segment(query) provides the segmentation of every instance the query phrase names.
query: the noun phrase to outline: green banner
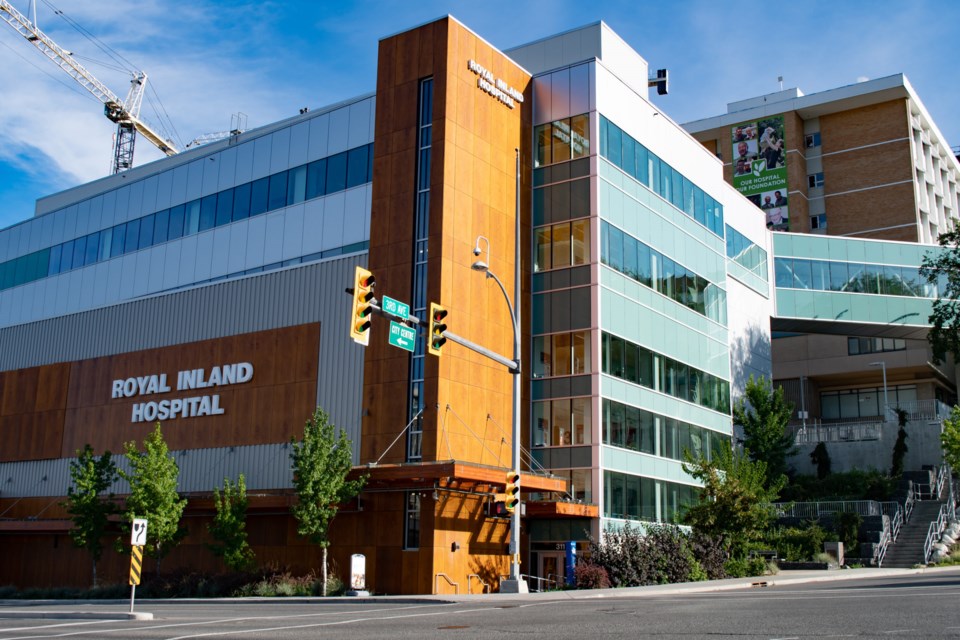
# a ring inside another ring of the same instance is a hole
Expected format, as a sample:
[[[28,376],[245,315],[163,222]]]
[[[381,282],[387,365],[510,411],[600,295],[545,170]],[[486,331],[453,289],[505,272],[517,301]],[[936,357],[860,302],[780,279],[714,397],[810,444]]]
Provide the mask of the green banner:
[[[789,230],[788,185],[784,131],[784,117],[779,115],[739,124],[731,128],[731,137],[733,152],[733,184],[736,189],[764,211],[768,227],[777,230]]]

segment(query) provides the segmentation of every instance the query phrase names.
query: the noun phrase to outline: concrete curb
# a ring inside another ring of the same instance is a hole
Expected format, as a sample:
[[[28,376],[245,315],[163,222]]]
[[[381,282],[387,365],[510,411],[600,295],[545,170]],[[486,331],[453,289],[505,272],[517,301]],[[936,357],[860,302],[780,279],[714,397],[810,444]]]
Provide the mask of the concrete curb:
[[[80,612],[66,611],[62,612],[42,611],[0,611],[0,618],[7,619],[78,619],[101,620],[125,620],[148,621],[154,619],[154,614],[146,612],[122,613],[96,612]]]

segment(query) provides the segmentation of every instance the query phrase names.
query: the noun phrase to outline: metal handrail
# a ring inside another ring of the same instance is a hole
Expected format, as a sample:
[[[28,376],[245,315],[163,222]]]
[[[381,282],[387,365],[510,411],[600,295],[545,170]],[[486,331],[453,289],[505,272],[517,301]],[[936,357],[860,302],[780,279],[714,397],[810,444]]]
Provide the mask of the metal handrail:
[[[937,474],[935,499],[939,499],[942,493],[942,489],[944,484],[948,467],[946,464],[940,466]]]
[[[904,511],[902,506],[896,502],[882,502],[881,505],[883,515],[887,515],[890,519],[890,524],[891,542],[895,542],[898,537],[904,521]]]
[[[942,505],[938,514],[937,520],[931,522],[928,531],[924,546],[924,564],[929,563],[930,556],[932,552],[933,545],[939,540],[941,535],[946,528],[947,516],[947,505]]]
[[[565,582],[565,576],[560,574],[548,573],[547,578],[548,580],[552,579],[555,585],[555,588],[559,589]]]
[[[548,578],[541,578],[541,577],[524,574],[520,574],[521,579],[533,580],[537,581],[537,585],[536,589],[532,589],[533,591],[540,592],[547,590],[540,587],[541,583],[553,583],[556,589],[556,581]]]
[[[775,503],[774,506],[782,517],[816,518],[827,514],[847,512],[857,513],[862,516],[873,516],[882,515],[882,508],[879,502],[871,500],[856,500],[852,501],[836,501],[781,503]]]
[[[891,539],[890,533],[888,531],[884,530],[882,534],[876,550],[877,567],[881,567],[886,555]]]
[[[468,595],[472,595],[471,580],[472,578],[476,578],[478,582],[482,585],[482,589],[481,593],[490,593],[490,585],[484,581],[479,575],[474,573],[467,576]]]
[[[435,582],[434,595],[438,594],[439,578],[442,577],[447,581],[447,583],[455,588],[455,595],[459,595],[459,584],[451,580],[447,574],[441,572],[435,575]]]
[[[907,523],[912,515],[916,500],[915,493],[912,485],[908,490],[903,506],[904,512],[903,522]]]

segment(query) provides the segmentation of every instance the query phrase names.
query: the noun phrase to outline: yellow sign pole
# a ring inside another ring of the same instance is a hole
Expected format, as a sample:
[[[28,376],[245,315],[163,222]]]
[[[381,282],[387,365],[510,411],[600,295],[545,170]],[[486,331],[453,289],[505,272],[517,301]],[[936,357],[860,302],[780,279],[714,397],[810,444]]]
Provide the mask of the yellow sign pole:
[[[131,559],[129,579],[129,583],[131,587],[130,613],[134,612],[135,591],[137,586],[141,581],[141,573],[143,550],[143,545],[133,545],[131,548]]]

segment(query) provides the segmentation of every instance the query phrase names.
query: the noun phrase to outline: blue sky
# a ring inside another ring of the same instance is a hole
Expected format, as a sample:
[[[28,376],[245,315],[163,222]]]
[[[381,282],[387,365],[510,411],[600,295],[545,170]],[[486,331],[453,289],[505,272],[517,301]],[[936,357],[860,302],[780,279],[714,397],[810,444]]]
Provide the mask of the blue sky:
[[[905,73],[950,145],[960,145],[960,85],[956,80],[956,28],[960,21],[960,1],[841,0],[776,3],[696,1],[532,1],[443,2],[438,0],[383,2],[259,1],[193,0],[189,3],[149,0],[37,0],[39,26],[122,98],[130,77],[66,20],[53,13],[55,8],[149,75],[150,90],[141,115],[153,125],[166,113],[182,145],[203,134],[230,129],[231,114],[243,112],[251,128],[296,114],[302,106],[319,107],[374,90],[378,39],[450,13],[501,50],[602,19],[655,68],[670,68],[671,95],[651,97],[664,113],[681,123],[726,112],[726,103],[778,90],[777,76],[809,93],[897,73]],[[100,105],[6,25],[0,24],[0,149],[0,229],[30,217],[37,198],[108,174],[114,126],[103,116]],[[137,147],[138,165],[160,157],[142,138]],[[14,6],[27,14],[29,0],[13,0]]]

